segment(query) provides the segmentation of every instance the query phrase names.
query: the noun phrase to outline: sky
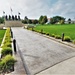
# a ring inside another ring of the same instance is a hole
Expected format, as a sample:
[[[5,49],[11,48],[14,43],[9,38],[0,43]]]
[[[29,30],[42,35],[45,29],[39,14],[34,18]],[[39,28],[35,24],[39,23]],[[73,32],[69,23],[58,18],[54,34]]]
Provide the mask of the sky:
[[[26,16],[31,19],[40,19],[38,18],[42,15],[47,15],[48,18],[50,18],[54,16],[62,16],[68,19],[69,18],[73,19],[74,21],[75,17],[75,7],[74,9],[75,5],[75,0],[0,0],[0,16],[3,16],[3,10],[5,12],[5,16],[7,13],[7,15],[11,15],[11,8],[13,10],[12,13],[14,15],[18,15],[18,12],[22,13],[21,14],[21,18],[24,18]]]

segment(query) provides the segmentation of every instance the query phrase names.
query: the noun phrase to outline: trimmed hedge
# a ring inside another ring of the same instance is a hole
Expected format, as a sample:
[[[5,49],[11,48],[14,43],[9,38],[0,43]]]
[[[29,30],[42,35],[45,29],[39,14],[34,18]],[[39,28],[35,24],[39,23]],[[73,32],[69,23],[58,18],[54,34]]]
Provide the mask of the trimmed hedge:
[[[73,40],[73,44],[75,44],[75,40]]]
[[[11,48],[12,46],[10,42],[5,43],[2,47],[2,48],[9,47]]]
[[[11,55],[7,55],[1,60],[0,65],[0,73],[4,73],[8,72],[8,73],[14,70],[14,65],[16,61]]]
[[[52,34],[49,36],[54,37],[55,37],[55,34]]]
[[[71,42],[71,38],[69,36],[65,36],[64,39],[64,41]]]
[[[49,32],[47,32],[46,35],[49,35]]]
[[[57,39],[61,39],[61,36],[59,35],[55,35],[56,40]]]
[[[12,55],[12,48],[8,47],[4,48],[1,50],[1,56],[3,57],[9,54]]]

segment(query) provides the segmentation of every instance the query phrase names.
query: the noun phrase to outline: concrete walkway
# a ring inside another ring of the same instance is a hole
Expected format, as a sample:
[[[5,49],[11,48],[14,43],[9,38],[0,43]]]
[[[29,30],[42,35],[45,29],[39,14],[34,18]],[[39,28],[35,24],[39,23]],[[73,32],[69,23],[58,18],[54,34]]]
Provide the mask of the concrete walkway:
[[[75,75],[75,57],[72,58],[67,60],[53,66],[53,67],[46,69],[48,70],[43,71],[36,75],[50,75],[48,74],[53,75]]]
[[[70,47],[55,41],[47,38],[41,35],[37,34],[34,32],[20,28],[12,28],[12,29],[14,36],[14,37],[16,40],[22,56],[21,56],[24,63],[24,65],[26,69],[26,73],[31,75],[42,74],[49,75],[54,74],[58,74],[56,73],[61,74],[65,74],[63,73],[69,74],[69,71],[73,73],[70,74],[75,73],[73,72],[69,69],[68,73],[65,69],[66,65],[63,70],[65,71],[64,73],[61,68],[61,72],[60,70],[61,66],[58,66],[57,70],[55,71],[53,71],[54,69],[51,71],[53,72],[48,72],[52,70],[47,70],[50,69],[56,65],[60,63],[61,65],[61,62],[65,61],[74,57],[75,57],[75,48]],[[72,65],[71,68],[73,67]]]

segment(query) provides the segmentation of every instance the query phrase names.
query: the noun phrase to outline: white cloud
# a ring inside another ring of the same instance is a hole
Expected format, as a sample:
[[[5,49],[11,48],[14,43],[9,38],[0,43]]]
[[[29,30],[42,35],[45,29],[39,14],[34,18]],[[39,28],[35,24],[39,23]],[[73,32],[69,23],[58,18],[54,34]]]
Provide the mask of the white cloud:
[[[39,18],[41,14],[42,15],[47,15],[49,17],[56,15],[60,15],[66,17],[74,17],[75,15],[74,16],[75,10],[74,8],[75,6],[74,2],[75,4],[75,0],[70,1],[72,0],[1,0],[0,3],[0,17],[3,13],[4,10],[6,13],[7,14],[11,14],[10,10],[10,6],[13,10],[13,13],[14,15],[19,13],[17,12],[21,12],[21,17],[28,16],[30,18]]]
[[[49,13],[53,16],[54,15],[59,15],[69,18],[69,17],[73,18],[75,16],[74,12],[75,14],[74,6],[75,8],[75,3],[74,5],[75,1],[75,0],[70,1],[72,0],[58,0],[53,6],[50,10],[51,13]]]

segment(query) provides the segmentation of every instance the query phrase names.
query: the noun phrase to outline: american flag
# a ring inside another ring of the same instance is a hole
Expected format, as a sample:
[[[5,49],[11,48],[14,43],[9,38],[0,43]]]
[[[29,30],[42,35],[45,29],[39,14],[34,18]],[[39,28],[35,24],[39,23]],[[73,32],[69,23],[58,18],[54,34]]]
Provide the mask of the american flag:
[[[3,11],[3,14],[5,14],[5,11]]]
[[[22,13],[18,12],[18,16],[19,15]]]
[[[13,11],[12,8],[10,8],[11,12]]]

